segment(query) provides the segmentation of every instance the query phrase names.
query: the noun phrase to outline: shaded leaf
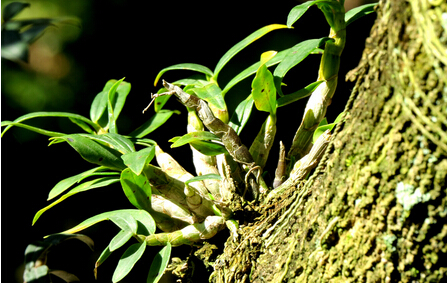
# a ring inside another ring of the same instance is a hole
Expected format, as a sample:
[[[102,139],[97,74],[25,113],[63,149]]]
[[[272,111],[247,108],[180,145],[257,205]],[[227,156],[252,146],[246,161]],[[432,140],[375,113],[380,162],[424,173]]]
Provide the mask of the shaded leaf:
[[[165,247],[164,247],[155,255],[154,259],[151,264],[148,275],[147,279],[147,283],[157,283],[160,279],[164,273],[165,270],[169,262],[172,248],[170,243],[168,241]]]
[[[40,217],[43,213],[57,204],[61,202],[67,198],[75,194],[96,188],[108,186],[109,185],[115,183],[119,181],[119,179],[114,177],[105,177],[93,180],[81,184],[77,186],[64,195],[54,202],[38,211],[34,217],[32,225],[36,224],[35,223]]]
[[[71,118],[69,118],[71,122],[72,122],[77,125],[86,132],[90,134],[95,134],[95,133],[91,128],[89,125],[82,121],[77,119]]]
[[[60,278],[66,282],[76,282],[80,281],[78,277],[73,274],[67,272],[62,270],[51,270],[49,273]]]
[[[199,72],[204,74],[208,76],[213,76],[213,72],[208,68],[202,65],[191,63],[183,63],[181,64],[177,64],[163,69],[158,73],[154,82],[154,86],[156,86],[158,81],[164,73],[170,70],[190,70]]]
[[[217,82],[218,75],[223,67],[227,64],[229,60],[247,46],[271,31],[279,29],[287,28],[287,26],[278,24],[272,24],[259,29],[251,34],[235,45],[222,56],[217,65],[214,71],[213,80]]]
[[[51,138],[53,139],[52,143],[57,142],[61,142],[65,141],[71,146],[80,154],[82,158],[91,163],[104,166],[114,170],[118,170],[120,171],[126,168],[121,158],[121,154],[117,151],[106,146],[100,144],[91,139],[78,134],[74,134],[61,137]]]
[[[346,26],[347,26],[356,20],[364,16],[374,12],[374,9],[377,4],[378,3],[373,3],[369,4],[366,4],[352,9],[347,12],[346,11],[345,18]]]
[[[8,21],[11,19],[27,7],[31,6],[30,5],[29,3],[17,2],[13,2],[8,4],[3,8],[2,15],[3,21]]]
[[[236,132],[239,135],[246,124],[251,114],[254,102],[252,95],[251,94],[237,106],[230,120],[229,124]]]
[[[137,243],[130,246],[124,253],[120,259],[116,268],[113,275],[112,280],[113,282],[117,282],[123,279],[131,270],[135,264],[141,257],[144,252],[146,247],[146,242],[141,242],[143,243]]]
[[[150,184],[147,178],[144,174],[137,175],[129,169],[125,169],[121,174],[120,181],[124,192],[129,201],[136,207],[148,211],[152,211],[151,204],[151,199],[152,189]]]
[[[111,252],[108,245],[103,251],[97,260],[95,264],[94,272],[95,280],[97,280],[97,270],[100,265],[111,255]]]
[[[306,87],[291,94],[287,95],[284,96],[277,99],[277,107],[281,107],[289,104],[306,97],[312,94],[312,92],[324,81],[318,81],[313,83],[312,83],[307,86]]]
[[[122,155],[121,157],[123,160],[125,165],[129,167],[136,175],[140,175],[145,165],[149,163],[154,158],[155,154],[155,149],[154,145],[149,147],[145,148],[137,152],[133,152]]]
[[[220,138],[219,138],[214,134],[210,132],[204,131],[195,131],[197,132],[192,132],[187,134],[177,139],[176,137],[174,142],[171,146],[171,148],[175,148],[195,141],[212,140],[220,141]],[[172,141],[173,139],[169,140]]]
[[[194,141],[190,143],[192,147],[201,153],[208,156],[213,156],[218,155],[223,153],[227,153],[226,149],[223,145],[211,142],[205,141]]]
[[[109,218],[118,215],[127,213],[132,215],[139,223],[145,227],[150,234],[153,234],[155,231],[156,225],[155,227],[155,222],[151,216],[148,212],[144,210],[134,209],[122,209],[124,210],[119,210],[102,213],[87,219],[76,226],[70,229],[63,232],[64,233],[72,234],[85,229],[97,223],[105,220],[109,220]]]
[[[153,116],[146,122],[141,126],[135,130],[131,133],[129,135],[133,137],[141,138],[145,136],[153,131],[165,123],[174,113],[176,114],[180,114],[180,111],[176,110],[167,110],[163,109],[158,112]]]

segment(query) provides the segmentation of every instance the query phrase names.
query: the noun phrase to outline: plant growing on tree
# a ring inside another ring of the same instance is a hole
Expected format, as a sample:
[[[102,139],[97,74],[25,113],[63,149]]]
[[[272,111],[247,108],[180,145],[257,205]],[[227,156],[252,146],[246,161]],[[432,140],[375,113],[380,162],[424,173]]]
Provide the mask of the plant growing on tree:
[[[195,71],[200,74],[170,83],[165,81],[145,110],[154,102],[155,114],[143,125],[127,135],[118,134],[116,122],[132,86],[123,80],[109,80],[102,91],[95,96],[90,111],[90,118],[63,112],[39,112],[25,115],[13,121],[2,121],[4,128],[2,135],[12,126],[22,127],[50,137],[50,145],[66,142],[80,154],[85,160],[99,166],[62,180],[50,191],[48,200],[59,198],[36,213],[33,220],[33,225],[46,210],[75,194],[119,182],[127,198],[136,208],[106,212],[92,217],[60,234],[64,235],[76,233],[101,221],[110,220],[122,229],[110,242],[96,262],[95,271],[116,250],[133,238],[137,241],[126,250],[119,261],[113,276],[113,282],[117,282],[124,278],[149,246],[164,246],[159,252],[161,262],[153,262],[149,271],[147,282],[157,282],[163,273],[169,260],[172,247],[184,244],[190,245],[212,237],[226,226],[231,232],[232,237],[237,237],[238,222],[233,217],[236,211],[244,211],[247,206],[260,210],[287,189],[306,179],[323,154],[331,136],[330,131],[343,115],[330,125],[326,120],[325,114],[336,88],[340,58],[346,39],[346,26],[356,19],[373,11],[373,5],[365,5],[345,13],[343,0],[315,0],[296,6],[289,14],[286,25],[274,24],[259,29],[235,45],[222,57],[213,71],[205,66],[190,63],[171,66],[160,71],[155,80],[155,86],[166,71],[184,69]],[[236,54],[262,36],[274,30],[290,28],[311,5],[316,5],[324,14],[331,29],[329,37],[307,40],[280,52],[268,51],[261,54],[260,61],[239,73],[223,89],[219,84],[218,76],[222,69]],[[188,111],[187,134],[171,139],[173,148],[189,144],[192,152],[196,176],[188,172],[172,157],[147,136],[168,120],[177,110],[162,109],[172,95],[176,96]],[[287,155],[283,143],[273,184],[267,184],[263,179],[262,170],[265,166],[276,135],[277,108],[297,101],[310,95],[303,119],[297,131]],[[322,54],[317,81],[291,94],[282,94],[282,81],[289,70],[297,65],[310,54]],[[85,133],[69,134],[45,130],[25,124],[26,120],[39,117],[65,117],[81,128]],[[237,107],[233,113],[229,113],[225,101],[225,95],[233,86],[254,74],[251,93]],[[268,112],[268,117],[249,147],[250,141],[242,141],[239,137],[253,110],[253,103],[258,111]],[[277,65],[273,73],[267,68]],[[155,157],[158,166],[150,164]],[[163,232],[156,234],[156,227]]]

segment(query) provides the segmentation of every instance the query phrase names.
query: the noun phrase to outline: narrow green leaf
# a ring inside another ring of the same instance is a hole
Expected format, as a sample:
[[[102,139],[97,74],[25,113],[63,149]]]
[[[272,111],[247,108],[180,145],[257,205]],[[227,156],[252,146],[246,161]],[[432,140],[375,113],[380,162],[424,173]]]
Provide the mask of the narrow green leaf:
[[[287,95],[284,96],[277,99],[277,107],[281,107],[289,104],[311,95],[311,93],[324,81],[319,81],[312,83],[307,86],[306,87],[291,94]]]
[[[202,65],[191,63],[184,63],[180,64],[177,64],[163,69],[158,73],[154,82],[154,86],[156,86],[158,81],[164,73],[170,70],[190,70],[199,72],[211,77],[213,76],[213,72],[208,68]]]
[[[220,175],[211,173],[209,174],[207,174],[194,177],[190,179],[185,182],[186,185],[192,183],[192,182],[196,182],[206,180],[222,180],[222,177]]]
[[[254,102],[252,95],[251,94],[237,106],[230,120],[229,124],[236,132],[239,135],[246,124],[251,114]]]
[[[135,148],[133,143],[130,140],[123,136],[115,133],[109,133],[105,134],[96,135],[86,134],[81,134],[82,136],[98,142],[99,143],[107,146],[118,151],[122,154],[130,153],[131,152],[135,152]]]
[[[90,112],[90,118],[94,123],[98,124],[98,122],[105,112],[107,108],[108,98],[108,92],[110,88],[113,84],[113,81],[108,81],[102,91],[96,95],[91,105]]]
[[[107,106],[108,114],[108,128],[111,133],[117,133],[116,122],[117,117],[118,119],[117,113],[115,113],[115,111],[114,107],[116,103],[117,99],[117,94],[116,92],[119,85],[123,82],[124,78],[122,78],[122,79],[115,82],[110,89],[108,93],[108,102]]]
[[[217,77],[221,70],[228,62],[228,61],[243,49],[250,44],[263,36],[271,31],[284,28],[287,28],[287,26],[278,24],[272,24],[259,29],[251,34],[235,45],[223,55],[217,64],[213,75],[212,80],[217,81]]]
[[[222,95],[222,91],[217,85],[213,83],[210,83],[205,86],[200,88],[191,88],[190,90],[195,93],[196,96],[208,102],[211,108],[213,106],[217,108],[222,110],[226,110],[227,108],[224,99]]]
[[[82,121],[77,119],[71,118],[69,118],[71,122],[77,125],[82,129],[88,133],[91,134],[95,134],[95,133],[91,128],[89,125]]]
[[[13,2],[8,4],[3,8],[2,15],[3,21],[7,22],[8,21],[14,17],[24,9],[30,6],[30,4],[28,3],[17,2]]]
[[[33,119],[31,118],[46,117],[60,117],[73,118],[84,122],[87,124],[92,126],[95,130],[99,130],[98,126],[88,119],[80,115],[76,114],[69,113],[63,112],[33,112],[35,113],[30,113],[22,116],[11,122],[14,123],[20,123],[26,120]],[[5,124],[7,127],[3,130],[2,135],[11,127],[14,125],[7,125]],[[2,126],[4,126],[4,121],[3,123],[2,121]]]
[[[138,209],[122,209],[124,210],[119,210],[102,213],[87,219],[76,226],[70,229],[63,232],[69,234],[75,233],[85,229],[101,221],[108,220],[112,217],[116,215],[125,214],[129,214],[133,216],[139,223],[145,227],[150,234],[154,234],[156,227],[155,222],[151,216],[147,211]]]
[[[133,234],[131,231],[125,230],[121,230],[110,242],[108,247],[110,252],[112,252],[124,245],[126,243],[127,243],[130,238],[132,238]]]
[[[107,170],[107,168],[105,167],[100,166],[81,173],[68,178],[64,179],[60,181],[53,187],[49,193],[48,199],[46,200],[50,200],[57,196],[63,192],[76,183],[80,182],[83,179],[90,176],[95,172]]]
[[[373,3],[369,4],[366,4],[352,9],[347,12],[346,11],[345,18],[346,26],[347,26],[356,20],[364,16],[374,12],[374,9],[377,4],[378,3]]]
[[[111,255],[111,252],[108,245],[103,251],[97,260],[95,264],[94,272],[95,280],[97,280],[97,270],[100,265]]]
[[[273,76],[274,76],[275,84],[277,90],[280,96],[284,96],[283,95],[281,88],[282,81],[284,77],[290,69],[298,64],[303,60],[310,54],[324,44],[328,40],[332,40],[329,38],[321,38],[319,39],[314,39],[303,41],[289,49],[288,53],[275,69]]]
[[[119,181],[119,179],[115,177],[105,177],[93,180],[81,184],[70,190],[69,192],[62,196],[60,198],[49,205],[38,211],[34,217],[32,225],[38,220],[43,213],[57,204],[61,202],[69,197],[78,193],[93,189],[95,188],[104,187],[117,182]]]
[[[177,110],[167,110],[163,109],[158,112],[148,120],[148,121],[128,135],[134,137],[141,138],[147,135],[165,123],[175,112],[175,114],[179,114],[181,113]]]
[[[218,155],[223,153],[227,153],[226,149],[223,145],[211,142],[205,141],[194,141],[190,143],[192,147],[201,153],[208,156],[213,156]]]
[[[171,146],[171,148],[174,148],[179,147],[188,143],[195,141],[211,140],[215,140],[219,141],[221,140],[217,136],[210,132],[204,131],[195,131],[197,132],[193,132],[186,134],[175,141]]]
[[[274,115],[276,112],[276,90],[274,82],[272,73],[268,70],[265,64],[260,66],[252,83],[252,95],[255,105],[258,110],[263,111],[270,113]]]
[[[137,152],[133,152],[122,155],[121,157],[123,160],[125,165],[129,167],[136,175],[140,175],[145,165],[149,163],[153,158],[155,155],[155,149],[154,145],[149,147],[145,148]]]
[[[8,121],[2,121],[1,124],[1,126],[15,126],[27,129],[28,130],[44,135],[52,137],[57,137],[66,135],[66,134],[58,132],[50,131],[39,128],[21,123],[14,122]]]
[[[333,4],[330,2],[335,2],[332,0],[316,0],[314,1],[308,1],[294,7],[289,13],[287,20],[287,26],[290,28],[309,8],[310,7],[318,3],[324,3]]]
[[[121,154],[117,151],[106,146],[100,144],[91,139],[78,134],[74,134],[61,137],[51,138],[56,141],[66,141],[71,146],[80,154],[82,158],[91,163],[104,166],[114,170],[118,170],[120,171],[126,168],[121,158]]]
[[[131,270],[137,261],[140,259],[144,252],[146,247],[146,242],[141,242],[143,243],[137,243],[130,246],[124,253],[120,259],[112,277],[112,281],[115,282],[113,283],[118,282],[124,278]]]
[[[123,230],[133,232],[131,233],[136,234],[137,228],[138,225],[136,220],[131,214],[127,213],[122,213],[120,214],[114,215],[109,218],[109,220],[110,220],[121,229]]]
[[[320,122],[320,126],[314,131],[313,138],[313,144],[326,130],[330,130],[330,131],[334,128],[336,124],[340,122],[343,115],[343,113],[340,113],[334,122],[328,125],[326,120],[326,124],[321,124]]]
[[[160,279],[164,273],[165,270],[169,262],[172,248],[170,243],[168,241],[166,245],[166,246],[161,249],[155,256],[155,257],[151,264],[147,279],[147,283],[157,283]]]
[[[148,211],[152,211],[151,204],[151,199],[152,189],[147,177],[143,174],[138,175],[133,172],[129,168],[122,171],[120,179],[121,184],[124,192],[129,201],[136,207]]]

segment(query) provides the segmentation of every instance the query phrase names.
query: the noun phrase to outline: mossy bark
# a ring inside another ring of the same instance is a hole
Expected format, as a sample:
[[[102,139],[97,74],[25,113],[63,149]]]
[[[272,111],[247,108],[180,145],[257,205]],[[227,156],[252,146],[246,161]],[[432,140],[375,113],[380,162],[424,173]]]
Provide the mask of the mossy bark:
[[[215,263],[215,272],[210,279],[215,282],[439,282],[447,278],[447,262],[441,259],[447,256],[447,117],[447,2],[438,0],[381,1],[377,10],[378,18],[368,39],[361,63],[347,78],[356,80],[345,123],[340,125],[324,159],[309,183],[300,185],[285,195],[283,200],[270,207],[254,224],[241,227],[239,239],[228,239],[224,252]]]

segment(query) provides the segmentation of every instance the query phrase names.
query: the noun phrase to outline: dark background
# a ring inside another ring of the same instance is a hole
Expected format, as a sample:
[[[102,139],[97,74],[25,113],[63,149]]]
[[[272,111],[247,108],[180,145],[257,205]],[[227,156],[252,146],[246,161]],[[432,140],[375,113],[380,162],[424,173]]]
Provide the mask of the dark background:
[[[259,28],[274,23],[285,24],[289,10],[300,2],[294,1],[220,1],[108,1],[31,1],[26,15],[40,17],[42,7],[54,7],[43,14],[53,17],[73,15],[81,20],[82,28],[68,27],[51,28],[49,40],[45,35],[30,48],[30,63],[26,64],[2,60],[2,120],[12,120],[31,111],[60,111],[76,113],[89,117],[90,103],[108,80],[126,77],[132,88],[118,123],[119,133],[126,134],[145,122],[153,113],[153,109],[142,115],[142,111],[150,100],[150,94],[157,91],[160,86],[154,87],[153,82],[158,72],[168,66],[180,63],[198,63],[213,69],[222,55],[235,44]],[[60,180],[92,168],[70,147],[64,143],[48,146],[48,138],[13,127],[1,140],[2,174],[2,279],[6,282],[21,282],[23,254],[27,245],[49,234],[63,231],[94,215],[107,211],[132,207],[123,194],[119,184],[75,195],[44,213],[33,227],[31,224],[34,214],[48,204],[46,200],[49,190]],[[295,29],[273,31],[251,45],[233,58],[223,69],[219,77],[219,85],[223,88],[232,77],[258,60],[262,52],[270,50],[280,51],[296,44],[302,40],[327,36],[329,31],[323,15],[316,7],[312,7],[295,25]],[[48,265],[53,269],[62,269],[74,273],[84,282],[94,281],[92,270],[99,255],[119,229],[111,223],[103,222],[82,232],[95,240],[95,251],[91,252],[82,242],[69,241],[57,247],[50,253]],[[375,15],[368,15],[347,28],[347,44],[342,56],[338,88],[327,114],[329,123],[343,110],[353,85],[344,81],[346,72],[356,67],[359,61]],[[170,150],[168,139],[186,133],[186,110],[174,98],[164,108],[181,110],[182,114],[173,116],[166,124],[148,136],[156,141],[189,171],[194,173],[190,152],[186,146]],[[273,173],[276,163],[279,140],[283,141],[288,148],[302,117],[306,99],[279,109],[277,137],[266,170]],[[284,93],[291,93],[317,79],[320,55],[311,55],[286,75]],[[148,249],[133,271],[121,282],[141,282],[145,280],[151,260],[151,252],[155,253],[159,248]],[[29,122],[47,129],[69,133],[79,131],[67,119],[47,118]],[[250,94],[252,77],[240,83],[229,92],[226,97],[230,113],[243,98]],[[256,112],[240,136],[248,147],[268,114]],[[100,267],[98,282],[110,282],[115,267],[125,248],[120,248]],[[66,40],[46,56],[45,44],[59,35]],[[195,73],[186,71],[169,71],[162,78],[173,81]],[[196,265],[196,274],[206,283],[208,277],[204,268]],[[189,253],[190,247],[174,248],[173,257]],[[213,242],[222,246],[226,235],[221,231],[222,236]],[[347,1],[347,5],[355,5],[354,1]],[[8,2],[2,0],[2,7]]]

